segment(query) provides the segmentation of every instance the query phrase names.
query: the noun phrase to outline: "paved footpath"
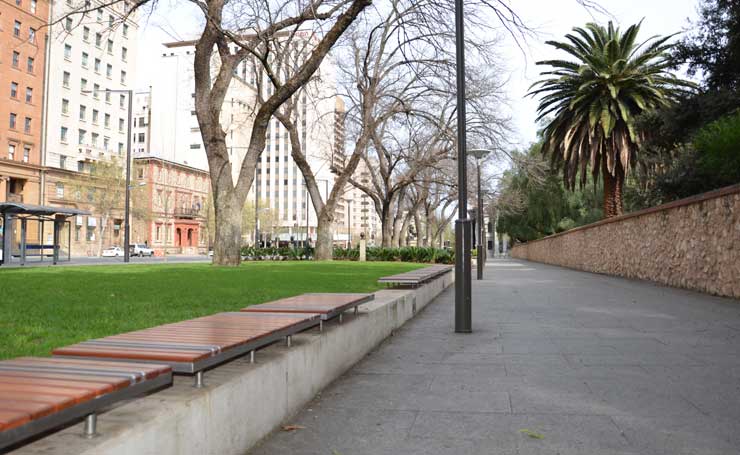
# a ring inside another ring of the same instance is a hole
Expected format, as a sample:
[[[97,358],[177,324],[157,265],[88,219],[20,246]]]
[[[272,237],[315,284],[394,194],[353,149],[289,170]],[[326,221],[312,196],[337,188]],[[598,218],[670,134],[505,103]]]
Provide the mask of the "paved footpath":
[[[740,302],[666,287],[515,260],[495,260],[488,263],[484,282],[474,282],[474,334],[453,334],[453,292],[450,288],[401,330],[327,389],[289,423],[306,427],[290,432],[278,431],[252,452],[256,454],[392,455],[543,454],[584,455],[606,454],[727,455],[740,453]]]

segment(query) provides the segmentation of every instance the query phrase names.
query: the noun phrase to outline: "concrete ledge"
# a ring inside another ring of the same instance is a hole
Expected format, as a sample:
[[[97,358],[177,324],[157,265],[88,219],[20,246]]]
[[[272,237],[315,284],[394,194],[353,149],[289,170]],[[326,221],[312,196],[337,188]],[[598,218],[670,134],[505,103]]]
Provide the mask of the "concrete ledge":
[[[113,455],[142,454],[161,455],[242,454],[297,412],[319,392],[363,357],[453,283],[454,271],[414,290],[383,290],[376,293],[375,301],[362,305],[358,316],[346,313],[343,325],[335,320],[325,325],[324,333],[314,330],[294,336],[292,348],[276,344],[257,352],[256,363],[250,365],[248,357],[237,359],[205,373],[206,389],[194,389],[191,377],[177,376],[173,386],[143,398],[132,400],[102,414],[97,422],[101,436],[91,440],[82,438],[81,424],[75,425],[20,448],[12,454],[48,454]]]

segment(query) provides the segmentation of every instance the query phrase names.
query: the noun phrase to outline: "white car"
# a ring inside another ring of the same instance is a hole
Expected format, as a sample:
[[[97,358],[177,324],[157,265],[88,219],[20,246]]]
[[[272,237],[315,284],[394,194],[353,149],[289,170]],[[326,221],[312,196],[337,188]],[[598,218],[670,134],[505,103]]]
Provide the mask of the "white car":
[[[154,257],[154,251],[150,248],[144,244],[132,244],[130,247],[132,256],[145,256]]]
[[[123,257],[124,253],[123,249],[117,246],[111,246],[113,247],[106,248],[102,253],[102,257]]]

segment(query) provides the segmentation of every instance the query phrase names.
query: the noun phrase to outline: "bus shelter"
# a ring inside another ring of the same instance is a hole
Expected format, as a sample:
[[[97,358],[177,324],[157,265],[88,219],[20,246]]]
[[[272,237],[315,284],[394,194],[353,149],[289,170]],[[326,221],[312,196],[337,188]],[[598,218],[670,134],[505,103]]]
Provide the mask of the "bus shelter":
[[[74,208],[45,206],[11,202],[0,202],[0,265],[8,265],[16,261],[21,265],[25,265],[28,260],[38,261],[51,260],[53,264],[71,259],[71,229],[69,218],[74,216],[89,215],[90,212]]]

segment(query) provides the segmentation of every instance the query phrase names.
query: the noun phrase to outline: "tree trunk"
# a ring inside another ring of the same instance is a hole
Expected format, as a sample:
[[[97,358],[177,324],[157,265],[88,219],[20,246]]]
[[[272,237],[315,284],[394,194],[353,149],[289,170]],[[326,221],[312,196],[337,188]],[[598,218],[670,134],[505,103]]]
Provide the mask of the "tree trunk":
[[[607,169],[606,159],[602,159],[602,174],[604,182],[604,192],[603,209],[605,218],[611,218],[623,214],[623,189],[625,177],[624,171],[619,160],[615,164],[615,175],[612,175]]]
[[[381,245],[385,248],[389,248],[392,246],[393,234],[393,220],[390,209],[390,204],[384,201],[382,209],[381,225],[382,233]]]
[[[216,265],[229,266],[239,266],[241,259],[240,251],[241,247],[242,218],[242,206],[237,198],[236,191],[232,189],[233,190],[221,192],[214,200],[215,211],[217,220],[214,244],[214,257],[213,262]]]
[[[334,221],[333,216],[328,215],[325,210],[318,216],[317,234],[317,238],[314,258],[317,260],[333,260],[333,229]]]

